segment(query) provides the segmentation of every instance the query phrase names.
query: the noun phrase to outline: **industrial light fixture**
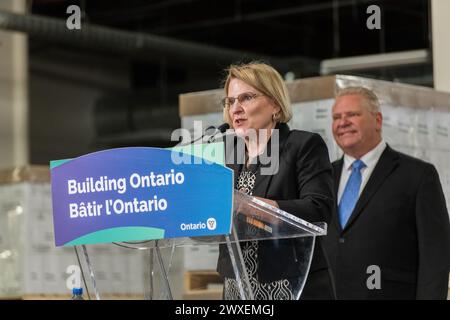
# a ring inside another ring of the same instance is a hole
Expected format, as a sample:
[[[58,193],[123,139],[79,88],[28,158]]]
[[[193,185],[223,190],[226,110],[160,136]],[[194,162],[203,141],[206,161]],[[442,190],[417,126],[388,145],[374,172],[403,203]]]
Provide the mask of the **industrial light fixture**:
[[[320,73],[323,75],[355,70],[362,70],[387,67],[395,67],[408,65],[429,63],[431,60],[431,56],[429,50],[425,49],[421,49],[419,50],[415,50],[400,52],[378,54],[331,59],[321,61],[320,68]]]

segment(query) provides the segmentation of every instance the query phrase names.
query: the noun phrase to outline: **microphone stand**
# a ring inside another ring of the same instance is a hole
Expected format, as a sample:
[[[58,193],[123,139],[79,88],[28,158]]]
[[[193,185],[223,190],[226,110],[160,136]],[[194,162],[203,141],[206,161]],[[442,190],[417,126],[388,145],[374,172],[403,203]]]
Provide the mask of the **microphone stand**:
[[[208,140],[206,140],[206,143],[211,143],[215,141],[216,137],[219,133],[223,134],[229,127],[230,126],[226,123],[221,125],[217,128],[214,126],[210,126],[206,128],[204,132],[205,132],[202,136],[188,143],[182,144],[176,146],[186,146],[194,143],[200,140],[203,140],[207,135],[206,133],[208,130],[215,129],[215,133],[209,136]]]
[[[180,147],[189,145],[193,144],[198,141],[203,139],[206,135],[206,133],[208,130],[215,129],[217,130],[215,126],[211,126],[207,127],[204,131],[205,133],[203,135],[196,139],[187,143],[181,144],[176,145],[176,147]]]

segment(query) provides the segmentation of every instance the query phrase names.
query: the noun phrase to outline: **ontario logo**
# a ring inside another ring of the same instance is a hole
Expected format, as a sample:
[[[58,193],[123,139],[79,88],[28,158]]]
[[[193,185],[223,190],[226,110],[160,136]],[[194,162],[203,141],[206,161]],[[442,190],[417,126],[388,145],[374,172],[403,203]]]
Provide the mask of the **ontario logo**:
[[[180,229],[183,231],[192,230],[199,230],[203,229],[214,230],[217,228],[217,222],[215,218],[208,218],[206,222],[207,223],[202,222],[194,223],[183,223],[180,225]]]
[[[207,221],[207,228],[210,230],[215,230],[217,226],[217,223],[215,218],[209,218]]]

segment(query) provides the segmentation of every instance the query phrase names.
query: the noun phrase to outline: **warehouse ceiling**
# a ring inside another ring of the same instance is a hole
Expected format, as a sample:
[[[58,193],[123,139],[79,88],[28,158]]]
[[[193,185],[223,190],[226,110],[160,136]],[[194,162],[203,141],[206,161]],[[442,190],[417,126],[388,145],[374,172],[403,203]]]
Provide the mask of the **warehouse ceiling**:
[[[91,23],[120,29],[157,35],[227,48],[252,52],[266,56],[281,57],[305,57],[315,59],[321,59],[425,48],[429,47],[428,32],[428,0],[410,0],[406,1],[392,0],[377,1],[349,0],[199,0],[163,0],[159,1],[137,0],[93,0],[85,1],[63,0],[33,0],[32,5],[33,13],[62,18],[68,17],[64,10],[70,5],[78,3],[82,8],[84,21]],[[380,7],[382,15],[382,30],[369,30],[366,26],[366,21],[369,15],[366,11],[367,7],[374,4]]]
[[[429,1],[425,0],[276,0],[55,0],[31,0],[28,10],[34,15],[58,19],[63,23],[67,18],[66,8],[76,3],[82,10],[82,30],[59,34],[54,25],[37,22],[29,30],[30,66],[31,73],[73,81],[74,85],[97,87],[105,94],[95,102],[94,115],[95,136],[91,150],[128,145],[154,145],[167,146],[167,134],[181,123],[177,116],[178,94],[211,89],[219,87],[223,68],[233,62],[259,59],[272,63],[284,76],[289,70],[298,78],[320,75],[320,62],[325,59],[405,51],[431,48],[429,30]],[[432,68],[429,62],[416,66],[379,68],[372,70],[357,70],[350,73],[370,77],[432,86]],[[365,24],[370,15],[366,11],[370,4],[381,8],[381,30],[369,30]]]

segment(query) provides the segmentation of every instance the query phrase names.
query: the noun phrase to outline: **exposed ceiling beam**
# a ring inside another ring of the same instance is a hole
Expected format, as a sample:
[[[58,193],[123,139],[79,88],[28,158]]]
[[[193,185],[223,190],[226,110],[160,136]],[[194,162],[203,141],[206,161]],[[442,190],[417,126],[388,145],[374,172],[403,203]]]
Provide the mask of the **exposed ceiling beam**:
[[[22,15],[4,11],[0,11],[0,29],[24,32],[31,36],[75,46],[112,50],[119,52],[125,52],[137,54],[143,58],[150,56],[180,58],[186,61],[186,58],[196,58],[199,64],[203,64],[209,62],[229,63],[235,61],[239,61],[245,58],[252,58],[265,59],[273,61],[273,58],[254,53],[234,50],[196,43],[154,35],[126,31],[85,23],[82,24],[81,30],[69,30],[66,26],[66,20],[36,15]]]
[[[144,60],[158,61],[162,58],[185,63],[196,64],[202,67],[206,64],[218,66],[225,66],[235,62],[253,60],[263,60],[270,63],[282,72],[290,71],[293,67],[298,67],[302,57],[295,57],[291,59],[283,59],[252,52],[242,51],[165,37],[151,34],[126,31],[87,23],[83,23],[80,30],[68,30],[65,20],[30,14],[22,15],[0,10],[0,29],[23,32],[30,36],[75,47],[107,50],[113,52],[134,56]],[[310,65],[311,59],[307,59],[306,63]]]

